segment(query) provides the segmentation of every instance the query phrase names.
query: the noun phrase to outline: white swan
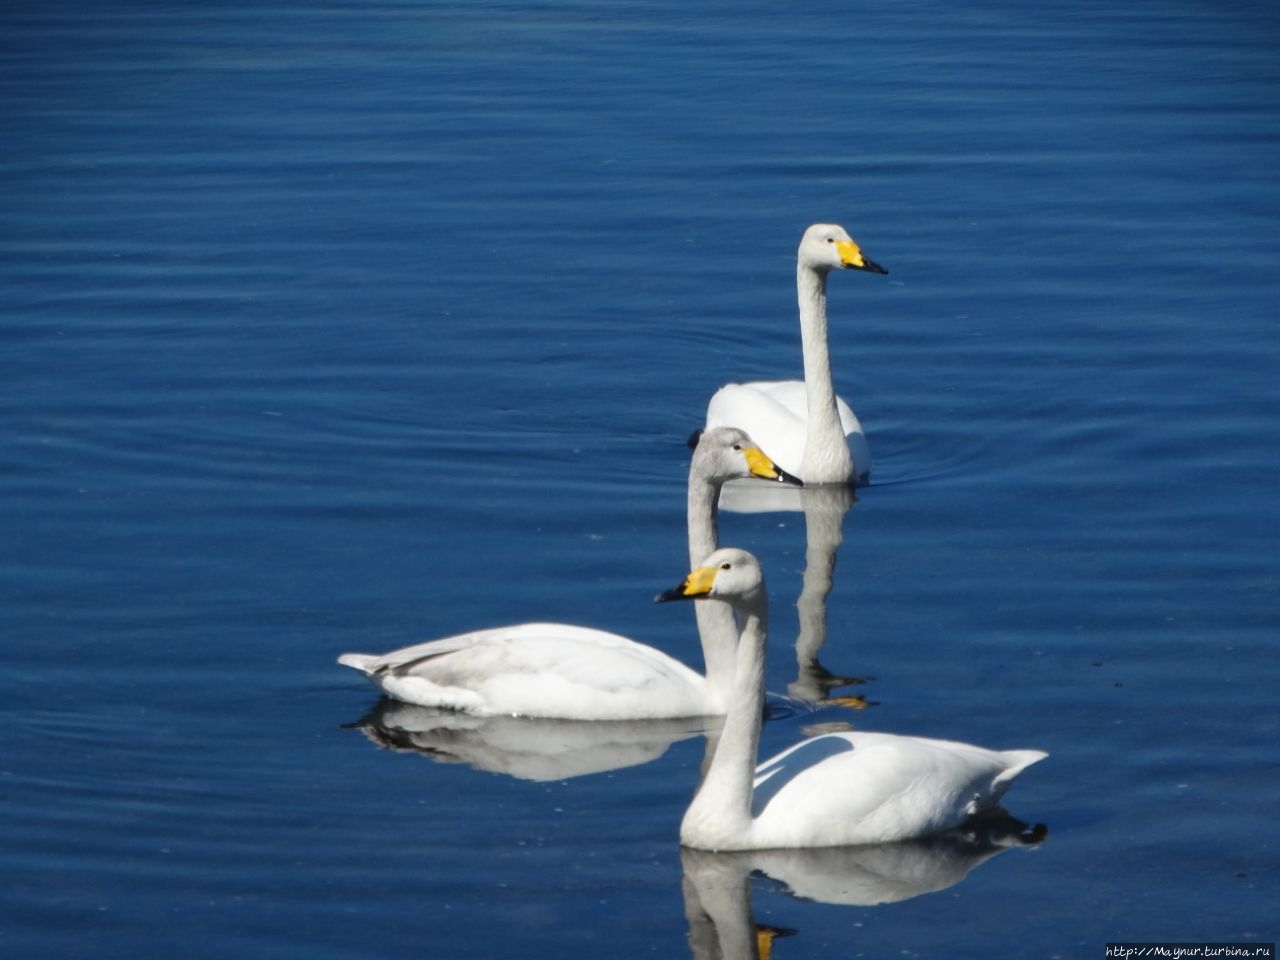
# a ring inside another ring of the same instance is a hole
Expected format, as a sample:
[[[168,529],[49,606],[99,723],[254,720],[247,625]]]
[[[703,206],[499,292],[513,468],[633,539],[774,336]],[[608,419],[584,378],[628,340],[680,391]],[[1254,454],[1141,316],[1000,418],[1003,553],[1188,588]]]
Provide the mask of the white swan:
[[[346,653],[337,662],[363,672],[389,696],[413,704],[457,710],[480,716],[513,715],[582,720],[627,720],[724,715],[733,683],[736,630],[713,629],[702,635],[707,674],[703,676],[657,649],[606,631],[558,623],[529,623],[477,631],[415,645],[381,655]],[[694,453],[690,467],[689,528],[691,543],[715,546],[715,503],[719,487],[730,478],[753,476],[795,484],[796,480],[777,468],[741,430],[727,429],[704,433]]]
[[[734,850],[855,845],[890,842],[932,835],[961,825],[972,815],[993,807],[1022,770],[1048,755],[1036,750],[995,751],[957,742],[866,732],[828,734],[808,739],[755,766],[763,708],[767,601],[763,575],[757,560],[748,552],[730,548],[714,552],[680,584],[656,599],[712,598],[728,601],[743,620],[732,701],[716,752],[704,779],[681,824],[681,844],[699,849]]]
[[[731,425],[746,430],[779,465],[808,484],[850,483],[870,473],[872,463],[869,448],[859,421],[847,403],[835,394],[827,336],[826,279],[832,269],[856,269],[885,275],[889,272],[863,255],[859,247],[840,225],[814,224],[804,232],[797,254],[797,287],[804,371],[804,381],[767,381],[726,385],[714,394],[708,404],[705,429]]]

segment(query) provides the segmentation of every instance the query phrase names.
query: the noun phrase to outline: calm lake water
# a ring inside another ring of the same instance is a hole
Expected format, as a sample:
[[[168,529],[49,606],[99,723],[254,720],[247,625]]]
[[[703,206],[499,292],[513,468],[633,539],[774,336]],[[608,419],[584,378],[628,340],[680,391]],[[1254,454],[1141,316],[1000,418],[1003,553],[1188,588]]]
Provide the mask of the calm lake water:
[[[6,7],[0,56],[4,551],[0,587],[4,893],[0,895],[0,948],[8,958],[713,957],[758,922],[789,930],[773,957],[1097,958],[1111,940],[1274,942],[1280,938],[1278,560],[1280,437],[1280,13],[1251,3],[672,3],[115,3],[53,2]],[[650,602],[684,573],[685,440],[721,382],[800,374],[793,251],[807,223],[842,222],[890,275],[840,274],[830,284],[836,382],[867,425],[877,470],[852,506],[813,497],[806,511],[725,514],[721,540],[760,554],[774,607],[765,752],[830,723],[1050,751],[1008,794],[1009,812],[1050,832],[1038,847],[938,846],[793,859],[682,857],[676,833],[704,754],[699,723],[612,733],[375,711],[375,690],[333,659],[507,621],[557,619],[621,631],[698,663],[692,611]],[[869,679],[862,711],[822,701],[816,666]],[[835,559],[833,588],[804,630],[796,608],[805,569]]]

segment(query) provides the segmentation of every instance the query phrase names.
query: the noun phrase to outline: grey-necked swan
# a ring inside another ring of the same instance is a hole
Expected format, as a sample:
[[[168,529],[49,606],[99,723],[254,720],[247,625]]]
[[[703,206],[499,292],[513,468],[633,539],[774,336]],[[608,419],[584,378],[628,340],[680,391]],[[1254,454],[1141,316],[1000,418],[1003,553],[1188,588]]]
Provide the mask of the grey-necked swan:
[[[510,715],[586,720],[619,720],[722,715],[727,711],[732,686],[737,638],[732,622],[700,631],[707,672],[702,675],[655,648],[606,631],[561,623],[528,623],[476,631],[411,646],[382,655],[346,653],[337,662],[361,671],[390,697],[413,704],[458,710],[481,716]],[[747,476],[796,483],[739,430],[725,429],[705,432],[695,448],[690,468],[688,518],[690,546],[715,547],[716,528],[715,505],[720,486],[729,479]]]

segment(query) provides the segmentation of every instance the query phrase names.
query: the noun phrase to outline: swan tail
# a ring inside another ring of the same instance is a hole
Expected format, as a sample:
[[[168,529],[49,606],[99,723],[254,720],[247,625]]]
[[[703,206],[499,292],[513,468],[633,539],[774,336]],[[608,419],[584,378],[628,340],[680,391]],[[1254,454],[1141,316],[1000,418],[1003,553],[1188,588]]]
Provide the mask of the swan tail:
[[[355,653],[344,653],[336,659],[339,664],[353,668],[367,675],[371,674],[375,668],[375,665],[380,658],[374,655]]]
[[[993,788],[997,796],[1001,795],[1011,784],[1016,777],[1028,767],[1046,758],[1049,753],[1039,750],[1009,750],[1000,752],[1007,764],[1006,768],[993,780]]]

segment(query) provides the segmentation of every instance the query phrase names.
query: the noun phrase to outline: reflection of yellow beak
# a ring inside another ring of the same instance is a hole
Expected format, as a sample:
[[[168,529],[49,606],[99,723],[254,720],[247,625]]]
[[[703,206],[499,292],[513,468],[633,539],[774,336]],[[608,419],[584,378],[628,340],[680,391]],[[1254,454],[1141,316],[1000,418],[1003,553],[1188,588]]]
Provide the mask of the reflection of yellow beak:
[[[748,468],[752,475],[759,478],[802,485],[798,479],[788,474],[780,468],[765,454],[757,447],[744,446],[742,450],[747,462]]]
[[[792,936],[796,931],[790,929],[780,928],[757,924],[756,933],[758,952],[760,960],[771,960],[773,946],[775,939],[785,937]]]
[[[887,274],[887,270],[865,257],[857,244],[851,240],[846,241],[836,241],[835,245],[843,267],[863,270],[874,273]]]
[[[680,585],[664,592],[655,598],[658,602],[664,602],[683,599],[693,599],[709,596],[717,573],[717,567],[701,567],[691,571]]]

